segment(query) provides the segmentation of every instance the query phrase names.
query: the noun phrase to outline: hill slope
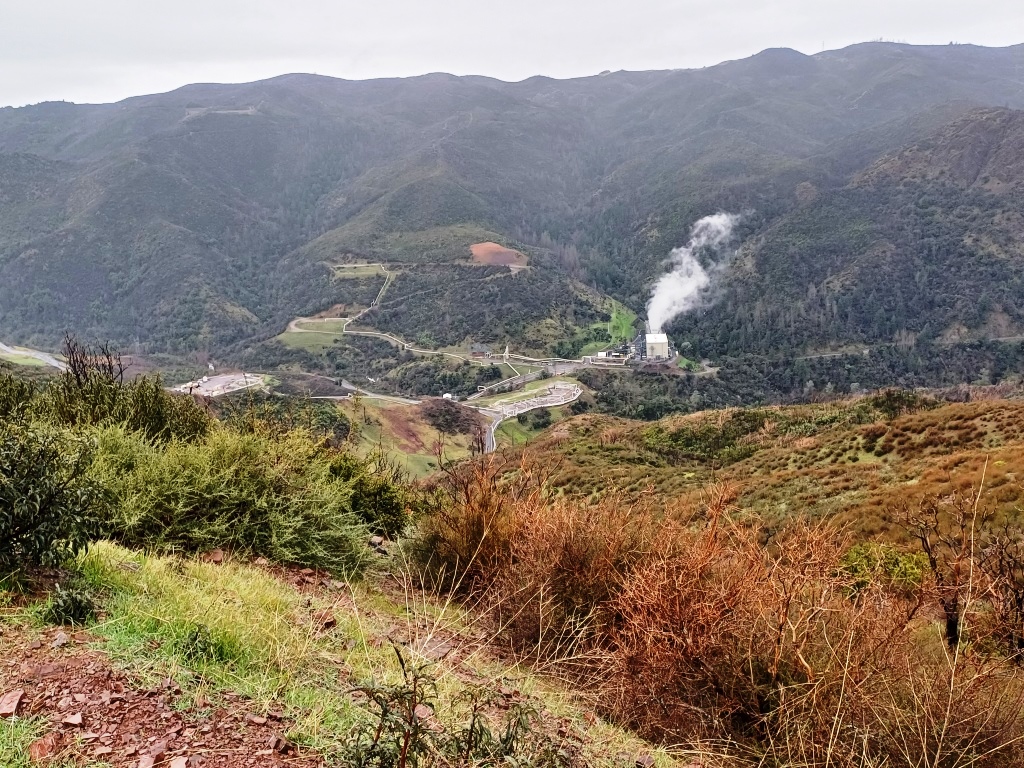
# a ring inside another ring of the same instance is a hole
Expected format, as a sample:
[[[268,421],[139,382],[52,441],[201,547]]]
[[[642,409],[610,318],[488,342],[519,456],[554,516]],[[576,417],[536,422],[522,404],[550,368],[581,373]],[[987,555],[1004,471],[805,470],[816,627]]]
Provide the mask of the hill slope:
[[[736,263],[720,302],[703,313],[684,318],[674,327],[707,354],[728,355],[743,352],[780,353],[789,350],[816,351],[856,343],[872,345],[1019,336],[1024,325],[1024,308],[1020,300],[1024,277],[1023,222],[1020,212],[1024,196],[1024,112],[1004,109],[976,109],[912,144],[878,158],[842,188],[826,192],[768,226]]]
[[[0,111],[0,332],[24,341],[52,342],[66,328],[151,350],[217,349],[279,332],[293,316],[312,314],[341,301],[327,264],[353,258],[434,264],[465,263],[473,243],[490,240],[528,250],[539,281],[567,287],[566,275],[582,278],[640,310],[665,252],[682,241],[695,218],[720,208],[749,211],[740,235],[786,231],[771,225],[798,208],[810,188],[824,207],[834,189],[842,201],[882,173],[882,167],[849,187],[852,177],[883,154],[916,140],[974,106],[1024,107],[1024,92],[1017,74],[1024,50],[867,44],[812,56],[779,49],[700,70],[629,73],[562,81],[539,77],[516,83],[436,74],[411,79],[353,82],[296,74],[243,85],[198,85],[109,105],[46,104]],[[501,332],[502,340],[526,341],[530,324],[549,316],[548,301],[527,299],[527,321]],[[861,241],[842,231],[843,247],[860,247]],[[479,332],[467,319],[455,337]],[[787,290],[807,290],[787,277]]]

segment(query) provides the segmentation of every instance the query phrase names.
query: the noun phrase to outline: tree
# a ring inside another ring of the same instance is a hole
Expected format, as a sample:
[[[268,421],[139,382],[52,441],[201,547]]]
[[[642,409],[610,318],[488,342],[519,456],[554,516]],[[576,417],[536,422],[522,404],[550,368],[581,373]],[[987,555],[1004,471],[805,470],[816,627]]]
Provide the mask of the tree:
[[[979,508],[982,488],[967,495],[957,492],[947,499],[931,496],[923,500],[915,512],[905,506],[897,512],[897,518],[911,537],[917,541],[927,560],[935,581],[937,597],[945,619],[945,638],[950,649],[956,649],[960,644],[963,627],[963,617],[973,596],[980,592],[978,581],[984,574],[977,566],[982,542],[986,535],[986,526],[991,521],[992,512]]]

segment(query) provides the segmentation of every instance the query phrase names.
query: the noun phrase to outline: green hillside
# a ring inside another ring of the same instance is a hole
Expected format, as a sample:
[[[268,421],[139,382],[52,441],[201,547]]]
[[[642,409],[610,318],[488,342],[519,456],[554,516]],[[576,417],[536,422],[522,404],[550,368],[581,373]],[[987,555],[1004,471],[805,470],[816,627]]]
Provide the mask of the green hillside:
[[[779,49],[700,70],[626,72],[561,81],[538,77],[518,83],[445,75],[359,82],[296,74],[243,85],[197,85],[108,105],[43,104],[0,112],[0,335],[14,342],[52,348],[66,329],[152,353],[211,352],[237,361],[282,332],[290,320],[363,299],[331,266],[358,260],[410,266],[396,281],[391,303],[375,310],[374,327],[439,346],[465,342],[508,343],[525,351],[576,354],[598,342],[579,331],[607,321],[603,292],[641,315],[653,279],[697,218],[720,209],[744,213],[737,234],[743,247],[722,301],[705,314],[678,321],[671,334],[704,355],[774,354],[782,348],[812,351],[846,343],[991,336],[1016,331],[1017,181],[1020,121],[1012,110],[1024,106],[1018,73],[1024,48],[933,47],[875,43],[810,56]],[[529,254],[530,270],[515,276],[468,271],[470,245],[490,240]]]
[[[689,339],[702,354],[726,357],[746,352],[804,354],[841,348],[851,343],[908,345],[1020,336],[1024,321],[1024,252],[1020,246],[1024,225],[1020,212],[1024,196],[1024,112],[996,109],[972,111],[918,142],[878,159],[840,189],[824,192],[804,206],[767,226],[756,242],[749,243],[732,271],[721,301],[704,313],[682,318],[673,328],[679,336]]]

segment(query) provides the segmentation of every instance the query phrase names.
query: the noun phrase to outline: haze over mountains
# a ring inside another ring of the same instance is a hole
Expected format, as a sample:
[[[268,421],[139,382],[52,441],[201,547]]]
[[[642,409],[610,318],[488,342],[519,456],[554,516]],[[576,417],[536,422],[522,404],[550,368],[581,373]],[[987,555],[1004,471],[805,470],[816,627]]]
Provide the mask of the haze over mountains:
[[[67,329],[151,351],[231,350],[281,331],[291,317],[312,314],[345,299],[328,265],[356,257],[409,263],[430,294],[381,313],[378,326],[398,332],[425,323],[437,344],[467,337],[537,347],[536,324],[563,311],[564,297],[584,284],[642,310],[662,262],[698,218],[721,210],[745,213],[738,230],[741,247],[712,308],[677,319],[667,330],[709,355],[811,351],[849,344],[1014,335],[1024,329],[1024,207],[1024,46],[999,49],[871,43],[811,56],[780,48],[701,70],[615,73],[566,81],[537,77],[519,83],[435,74],[410,79],[351,82],[301,74],[241,85],[196,85],[108,105],[44,104],[0,111],[0,334],[15,341],[51,344]],[[517,276],[492,274],[497,290],[459,293],[470,245],[488,239],[528,251],[532,268]],[[487,304],[492,322],[478,323],[474,297]]]

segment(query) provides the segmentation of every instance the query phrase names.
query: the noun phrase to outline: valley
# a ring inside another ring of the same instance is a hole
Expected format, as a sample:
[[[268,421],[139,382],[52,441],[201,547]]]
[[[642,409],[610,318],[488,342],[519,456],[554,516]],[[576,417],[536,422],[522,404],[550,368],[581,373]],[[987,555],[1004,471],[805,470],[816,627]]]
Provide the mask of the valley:
[[[0,180],[10,196],[0,215],[0,335],[28,346],[54,349],[65,329],[177,365],[198,354],[247,370],[297,365],[312,373],[375,378],[398,361],[374,342],[393,337],[422,351],[511,348],[526,357],[580,359],[622,339],[630,317],[643,317],[651,286],[696,220],[722,210],[741,213],[713,302],[668,324],[670,338],[691,359],[727,363],[752,355],[784,359],[852,346],[911,345],[1020,335],[1017,204],[1021,50],[874,43],[808,56],[779,48],[702,70],[627,72],[563,82],[537,78],[519,83],[438,75],[358,84],[300,75],[206,90],[190,87],[110,105],[44,105],[0,111]],[[339,305],[348,319],[372,309],[372,323],[346,330],[386,334],[324,362],[313,339],[274,341],[296,317],[328,316]],[[950,297],[927,306],[920,295]]]

